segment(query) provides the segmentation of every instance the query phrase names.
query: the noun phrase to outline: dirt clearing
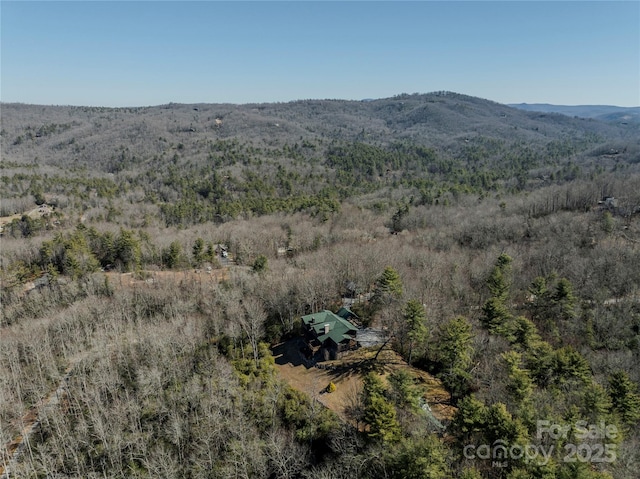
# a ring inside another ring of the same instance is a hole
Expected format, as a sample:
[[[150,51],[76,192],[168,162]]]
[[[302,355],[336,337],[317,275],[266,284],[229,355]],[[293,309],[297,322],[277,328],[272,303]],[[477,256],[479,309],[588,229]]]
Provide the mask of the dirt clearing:
[[[362,348],[348,353],[338,360],[318,363],[318,367],[307,364],[299,350],[305,345],[300,337],[272,347],[278,373],[290,386],[307,394],[312,398],[317,400],[344,419],[349,421],[349,410],[356,405],[363,385],[362,377],[373,367],[372,360],[376,353],[375,349]],[[416,385],[429,406],[434,417],[440,421],[449,421],[455,412],[456,408],[448,404],[449,394],[438,379],[426,372],[409,366],[398,354],[390,350],[383,350],[375,363],[375,368],[385,381],[387,376],[401,369],[408,371],[412,376]],[[337,386],[333,393],[325,393],[326,388],[331,381]]]

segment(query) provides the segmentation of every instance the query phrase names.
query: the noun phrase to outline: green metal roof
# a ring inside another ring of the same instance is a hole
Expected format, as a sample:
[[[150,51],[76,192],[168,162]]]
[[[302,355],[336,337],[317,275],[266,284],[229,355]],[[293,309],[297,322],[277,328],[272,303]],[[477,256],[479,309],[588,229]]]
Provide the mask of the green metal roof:
[[[352,339],[354,336],[347,334],[350,332],[356,333],[358,329],[350,322],[328,310],[318,312],[304,316],[303,315],[302,320],[304,324],[312,328],[315,332],[319,341],[323,343],[330,338],[337,344],[346,339]],[[328,333],[325,333],[325,325],[328,325],[329,329]]]
[[[347,320],[351,317],[359,318],[358,317],[353,311],[346,307],[341,307],[336,314],[338,316],[342,318]]]

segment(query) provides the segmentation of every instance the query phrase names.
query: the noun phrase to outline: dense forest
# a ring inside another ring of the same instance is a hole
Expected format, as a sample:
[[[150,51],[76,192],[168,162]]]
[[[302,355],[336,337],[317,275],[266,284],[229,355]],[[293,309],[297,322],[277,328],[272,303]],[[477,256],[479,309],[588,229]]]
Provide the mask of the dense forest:
[[[252,105],[173,104],[141,108],[103,108],[2,104],[0,183],[1,248],[0,387],[0,468],[6,478],[453,478],[634,478],[640,466],[640,125],[518,109],[457,93],[438,92],[367,101],[314,100]],[[279,348],[301,339],[302,316],[349,304],[361,327],[373,328],[383,339],[335,360],[305,365],[287,363]],[[435,389],[447,392],[434,403]]]

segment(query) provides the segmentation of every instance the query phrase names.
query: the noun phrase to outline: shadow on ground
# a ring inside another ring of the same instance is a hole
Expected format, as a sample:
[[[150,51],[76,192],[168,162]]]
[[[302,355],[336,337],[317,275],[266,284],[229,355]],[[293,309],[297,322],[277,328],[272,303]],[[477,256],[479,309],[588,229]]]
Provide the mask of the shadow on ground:
[[[312,366],[303,356],[302,349],[306,346],[302,338],[294,338],[279,344],[272,347],[272,351],[276,364],[281,365],[291,364],[293,366],[298,366],[302,365],[308,368]]]

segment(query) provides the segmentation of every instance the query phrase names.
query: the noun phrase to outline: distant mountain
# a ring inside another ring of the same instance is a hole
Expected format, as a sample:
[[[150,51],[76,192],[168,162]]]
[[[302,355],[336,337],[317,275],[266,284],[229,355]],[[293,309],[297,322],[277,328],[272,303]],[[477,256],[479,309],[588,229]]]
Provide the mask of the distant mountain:
[[[533,104],[522,103],[518,104],[511,104],[508,106],[527,111],[553,113],[559,113],[567,116],[596,119],[609,122],[618,123],[640,123],[640,107],[622,107],[606,105],[581,105],[575,106],[544,104]]]
[[[119,108],[2,104],[0,151],[3,172],[0,196],[9,197],[55,193],[60,201],[80,195],[87,204],[98,204],[94,196],[108,198],[125,193],[128,204],[144,202],[168,224],[185,226],[211,221],[223,221],[243,215],[261,215],[274,212],[312,211],[318,216],[337,209],[337,198],[359,197],[365,205],[376,203],[374,192],[399,188],[428,205],[462,193],[521,190],[554,181],[562,182],[628,167],[631,173],[640,163],[640,123],[614,123],[547,112],[528,112],[488,100],[450,92],[437,92],[363,101],[331,100],[303,100],[284,103],[238,104],[169,104],[151,107]],[[8,181],[9,169],[16,174]]]
[[[506,151],[518,151],[523,148],[533,148],[540,151],[560,145],[580,145],[580,150],[596,148],[600,143],[606,143],[608,149],[623,150],[638,134],[640,123],[621,124],[540,111],[522,111],[535,105],[520,109],[488,100],[452,92],[437,92],[425,94],[402,94],[387,98],[362,101],[338,100],[302,100],[285,103],[235,104],[171,104],[149,107],[119,108],[2,104],[2,157],[15,162],[32,162],[34,158],[49,164],[72,164],[106,168],[125,152],[137,159],[159,156],[181,145],[178,153],[195,161],[206,162],[210,143],[219,140],[235,140],[263,147],[276,148],[308,142],[327,145],[333,142],[359,142],[384,147],[402,142],[436,149],[444,157],[452,159],[462,156],[474,145],[483,149],[499,144]],[[599,110],[599,115],[606,115],[607,111]]]

